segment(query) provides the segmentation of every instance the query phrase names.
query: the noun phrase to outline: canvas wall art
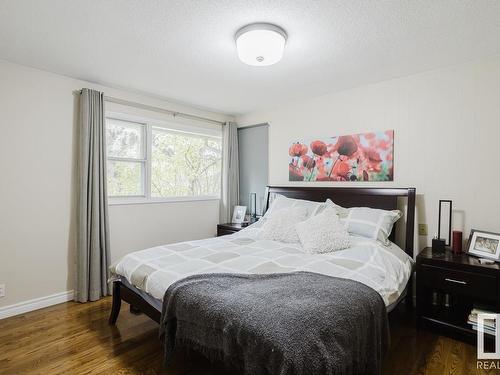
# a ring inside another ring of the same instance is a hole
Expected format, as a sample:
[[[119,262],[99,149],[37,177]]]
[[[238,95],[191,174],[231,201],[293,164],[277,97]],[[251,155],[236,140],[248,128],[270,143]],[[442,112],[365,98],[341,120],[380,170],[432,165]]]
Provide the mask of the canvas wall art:
[[[393,181],[393,164],[394,130],[383,131],[341,136],[336,136],[322,140],[318,139],[307,142],[296,142],[291,144],[288,151],[290,157],[289,168],[289,181]]]

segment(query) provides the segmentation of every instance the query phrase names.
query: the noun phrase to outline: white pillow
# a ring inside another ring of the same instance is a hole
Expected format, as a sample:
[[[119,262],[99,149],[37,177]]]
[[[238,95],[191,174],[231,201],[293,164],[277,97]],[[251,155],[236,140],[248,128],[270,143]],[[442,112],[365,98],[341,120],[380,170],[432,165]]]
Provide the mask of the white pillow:
[[[367,207],[359,207],[345,208],[337,205],[328,199],[327,203],[334,207],[342,222],[349,233],[372,239],[377,239],[385,245],[391,244],[388,238],[390,236],[394,223],[402,216],[402,212],[398,210],[388,211],[390,210],[375,209]]]
[[[289,198],[279,194],[276,194],[276,197],[273,199],[269,208],[265,213],[264,218],[268,218],[278,211],[285,208],[298,207],[302,207],[306,209],[307,213],[307,217],[310,217],[316,215],[329,205],[325,202],[318,202],[306,200]]]
[[[300,241],[305,252],[313,254],[316,253],[326,253],[345,249],[350,247],[350,240],[348,232],[340,221],[338,216],[334,208],[330,207],[325,209],[323,212],[295,225]]]
[[[267,218],[262,227],[262,238],[277,241],[288,243],[298,243],[299,239],[295,228],[296,224],[306,219],[307,217],[307,211],[305,207],[291,207],[287,208],[283,208],[275,212]]]

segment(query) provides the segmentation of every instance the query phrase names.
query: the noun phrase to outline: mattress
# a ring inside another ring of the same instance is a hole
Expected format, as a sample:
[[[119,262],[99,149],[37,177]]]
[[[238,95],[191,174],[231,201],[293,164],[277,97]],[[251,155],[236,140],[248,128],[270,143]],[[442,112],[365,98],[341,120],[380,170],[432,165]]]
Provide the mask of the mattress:
[[[403,250],[393,243],[386,246],[375,240],[351,236],[351,247],[344,250],[322,254],[306,254],[298,243],[285,243],[262,239],[260,228],[251,226],[232,235],[158,246],[128,254],[111,267],[112,276],[116,278],[124,278],[134,287],[161,301],[168,287],[177,280],[194,274],[217,273],[236,273],[251,274],[280,273],[300,271],[314,272],[331,276],[356,280],[370,287],[379,293],[388,307],[394,306],[401,298],[412,271],[413,261]]]

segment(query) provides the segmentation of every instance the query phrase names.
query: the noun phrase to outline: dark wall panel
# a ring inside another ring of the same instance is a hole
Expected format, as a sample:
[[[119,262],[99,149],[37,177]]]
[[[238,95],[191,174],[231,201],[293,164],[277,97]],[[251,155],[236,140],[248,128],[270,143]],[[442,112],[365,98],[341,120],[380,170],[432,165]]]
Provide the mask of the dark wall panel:
[[[240,205],[246,205],[250,210],[249,193],[257,193],[257,214],[261,214],[264,204],[264,200],[265,188],[268,183],[268,124],[263,124],[254,126],[241,128],[238,129],[240,181]]]

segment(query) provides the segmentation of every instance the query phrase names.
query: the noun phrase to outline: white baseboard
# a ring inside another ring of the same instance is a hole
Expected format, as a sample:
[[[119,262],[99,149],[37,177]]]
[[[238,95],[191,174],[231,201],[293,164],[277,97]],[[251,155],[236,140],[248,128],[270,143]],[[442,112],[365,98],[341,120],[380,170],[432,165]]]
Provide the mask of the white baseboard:
[[[74,292],[73,290],[69,291],[58,293],[51,295],[30,300],[4,307],[0,307],[0,320],[17,315],[25,313],[43,308],[62,303],[73,300]]]

